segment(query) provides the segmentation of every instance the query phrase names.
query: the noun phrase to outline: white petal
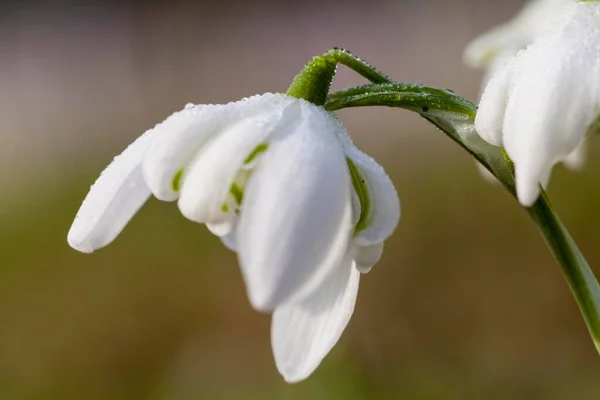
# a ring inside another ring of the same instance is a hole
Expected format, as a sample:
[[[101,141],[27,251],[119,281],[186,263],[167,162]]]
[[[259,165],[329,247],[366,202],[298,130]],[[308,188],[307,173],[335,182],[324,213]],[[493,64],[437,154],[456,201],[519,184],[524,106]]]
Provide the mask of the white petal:
[[[355,238],[356,243],[363,245],[369,245],[382,242],[392,234],[398,223],[400,216],[400,204],[397,192],[391,180],[384,170],[374,159],[362,152],[354,145],[343,127],[338,123],[337,135],[347,157],[351,159],[358,169],[363,181],[365,181],[360,183],[365,187],[369,197],[369,213],[366,217],[366,224],[364,229],[359,231]]]
[[[219,237],[223,244],[230,250],[235,252],[237,251],[236,236],[236,232],[238,217],[234,215],[231,218],[223,222],[218,223],[214,224],[208,223],[206,225],[209,231],[215,235]]]
[[[238,253],[250,300],[254,308],[261,310],[271,310],[283,303],[305,295],[317,287],[335,266],[339,265],[347,251],[352,232],[351,213],[350,181],[344,155],[333,133],[332,118],[324,109],[302,101],[302,117],[294,124],[288,124],[283,131],[276,133],[269,144],[269,150],[264,154],[249,181],[244,194],[237,237]]]
[[[508,91],[514,68],[514,60],[511,60],[500,69],[489,81],[482,95],[475,121],[475,125],[477,132],[484,140],[493,145],[498,146],[503,146],[503,140],[502,131],[508,95]]]
[[[365,274],[369,272],[374,265],[380,260],[383,250],[383,242],[381,242],[376,244],[365,246],[354,244],[351,249],[351,254],[354,261],[354,265],[357,270],[361,273]]]
[[[188,106],[183,110],[174,114],[155,128],[157,137],[155,142],[149,150],[144,163],[144,176],[148,186],[156,197],[162,200],[169,201],[176,200],[178,196],[177,179],[198,150],[211,136],[244,118],[263,112],[267,109],[280,106],[282,102],[287,104],[291,99],[287,96],[268,93],[224,105],[210,105]]]
[[[287,382],[298,382],[308,377],[319,365],[323,359],[337,342],[348,323],[354,310],[359,284],[359,273],[347,263],[333,273],[311,296],[299,303],[281,306],[276,309],[273,315],[271,330],[271,340],[275,361],[279,371]]]
[[[600,15],[600,3],[573,3],[553,30],[530,46],[517,60],[514,85],[509,96],[504,125],[504,144],[508,154],[514,162],[518,197],[523,206],[531,206],[539,194],[538,185],[554,164],[563,159],[577,147],[587,131],[588,126],[596,119],[599,109],[600,79],[600,55],[598,45],[600,34],[598,27]]]
[[[112,242],[129,221],[147,200],[151,194],[144,182],[141,169],[142,160],[151,142],[154,138],[154,132],[150,129],[130,145],[121,155],[117,156],[101,174],[90,190],[82,204],[69,231],[67,239],[70,246],[81,252],[90,253]]]
[[[569,169],[574,170],[580,170],[583,166],[586,160],[587,156],[587,145],[585,139],[566,157],[562,161]]]
[[[274,130],[281,126],[292,123],[298,119],[301,107],[299,101],[291,102],[289,98],[282,98],[282,106],[275,108],[269,108],[255,116],[242,119],[211,138],[198,152],[194,159],[186,169],[182,179],[182,187],[178,205],[182,213],[186,218],[201,223],[222,221],[229,214],[223,211],[223,205],[229,194],[232,184],[248,158],[260,145],[265,145]]]
[[[207,223],[206,226],[210,232],[217,236],[223,236],[227,235],[231,233],[235,230],[237,222],[237,216],[233,216],[228,219],[218,223]]]

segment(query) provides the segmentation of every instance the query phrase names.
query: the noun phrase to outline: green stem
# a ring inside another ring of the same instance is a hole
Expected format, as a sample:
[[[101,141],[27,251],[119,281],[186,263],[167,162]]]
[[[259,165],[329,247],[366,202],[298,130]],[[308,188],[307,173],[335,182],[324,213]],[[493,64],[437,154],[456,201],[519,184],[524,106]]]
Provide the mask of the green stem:
[[[288,95],[306,100],[312,103],[320,106],[325,104],[333,78],[338,64],[344,65],[356,72],[370,81],[375,83],[392,82],[388,77],[380,72],[363,60],[354,56],[347,50],[335,48],[326,52],[322,55],[313,58],[294,79],[290,87],[287,92]]]
[[[582,313],[591,336],[596,348],[600,353],[600,286],[594,274],[569,233],[551,207],[546,195],[542,192],[536,203],[527,210],[537,226],[547,245],[560,266],[563,273]]]

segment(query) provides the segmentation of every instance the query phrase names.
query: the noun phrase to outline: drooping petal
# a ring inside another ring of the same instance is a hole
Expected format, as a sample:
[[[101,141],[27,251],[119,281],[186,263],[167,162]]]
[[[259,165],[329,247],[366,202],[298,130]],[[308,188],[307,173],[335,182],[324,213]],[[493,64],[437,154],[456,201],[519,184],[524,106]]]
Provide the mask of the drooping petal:
[[[347,251],[352,231],[350,181],[344,155],[333,132],[332,118],[324,109],[302,101],[301,115],[298,120],[285,126],[273,136],[268,148],[246,186],[237,233],[238,255],[251,303],[257,310],[271,310],[285,302],[304,296],[314,290],[333,269],[339,265]]]
[[[356,167],[360,176],[353,179],[361,179],[353,184],[360,185],[366,190],[367,204],[361,204],[362,208],[367,208],[367,214],[361,217],[364,221],[358,221],[355,242],[361,245],[369,245],[381,242],[391,235],[398,223],[400,216],[400,202],[395,188],[391,180],[384,170],[374,159],[362,152],[354,145],[343,127],[338,123],[337,135],[346,155]]]
[[[475,125],[477,132],[484,140],[493,145],[498,146],[503,146],[503,126],[508,96],[508,91],[515,65],[512,59],[492,77],[488,83],[483,93],[475,120]]]
[[[585,139],[566,157],[562,161],[569,169],[574,170],[580,170],[583,166],[586,160],[587,156],[587,145]]]
[[[186,218],[201,223],[209,222],[215,223],[223,220],[233,213],[223,212],[223,205],[231,190],[236,177],[245,163],[252,162],[251,158],[261,157],[257,154],[257,149],[263,152],[268,150],[267,141],[276,128],[292,123],[299,118],[301,106],[299,102],[286,97],[281,97],[281,107],[269,108],[255,116],[242,119],[211,138],[198,152],[183,174],[181,192],[178,204],[181,212]],[[238,187],[239,193],[238,198],[243,195],[243,187]]]
[[[354,244],[351,249],[351,254],[354,261],[354,266],[360,273],[364,274],[368,273],[371,269],[380,259],[383,252],[383,242],[381,242],[376,244],[365,246]]]
[[[514,162],[518,197],[523,206],[531,206],[539,194],[539,184],[554,164],[562,160],[578,146],[592,123],[599,114],[600,76],[600,3],[574,2],[555,26],[518,57],[515,73],[515,82],[509,94],[504,125],[504,143],[507,153]]]
[[[147,150],[154,138],[154,130],[149,130],[128,146],[122,154],[116,157],[101,174],[91,188],[83,202],[68,233],[67,240],[70,246],[79,251],[86,253],[90,253],[112,242],[129,221],[147,200],[151,194],[144,182],[141,169],[141,164]]]
[[[343,266],[335,270],[333,274],[311,295],[299,303],[286,305],[277,308],[273,315],[271,329],[271,340],[276,366],[286,381],[291,383],[300,381],[308,377],[317,367],[337,342],[348,323],[353,313],[358,291],[360,273],[355,268],[351,268],[347,260]]]
[[[197,106],[189,105],[185,109],[174,114],[155,127],[157,139],[149,150],[144,163],[144,176],[148,186],[156,197],[162,200],[169,201],[177,200],[179,193],[179,179],[188,163],[193,159],[194,155],[211,136],[224,129],[239,122],[243,118],[247,118],[275,107],[279,107],[282,101],[290,101],[288,96],[267,93],[224,105],[201,105]]]

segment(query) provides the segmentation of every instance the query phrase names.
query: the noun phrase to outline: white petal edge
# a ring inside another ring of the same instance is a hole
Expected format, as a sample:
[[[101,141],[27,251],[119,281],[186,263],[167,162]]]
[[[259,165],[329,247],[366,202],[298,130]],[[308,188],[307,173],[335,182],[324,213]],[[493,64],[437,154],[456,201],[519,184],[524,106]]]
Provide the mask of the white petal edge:
[[[111,243],[148,199],[150,195],[150,191],[144,182],[141,169],[141,164],[147,150],[154,138],[154,130],[149,130],[137,139],[109,164],[92,186],[83,202],[67,235],[67,241],[71,247],[81,252],[90,253]]]
[[[374,265],[379,261],[382,255],[384,243],[382,242],[375,244],[366,246],[362,246],[357,244],[353,244],[351,248],[351,254],[354,261],[354,266],[361,274],[365,274],[369,272]]]
[[[358,149],[353,143],[343,126],[337,122],[337,136],[340,141],[347,157],[351,159],[358,169],[364,181],[370,200],[370,211],[367,217],[367,224],[366,228],[358,233],[355,238],[356,243],[365,246],[382,242],[392,234],[398,224],[400,217],[400,201],[396,190],[391,180],[382,167],[372,158]]]
[[[352,316],[358,292],[360,273],[354,268],[346,260],[317,290],[304,300],[295,304],[284,305],[276,309],[272,317],[271,334],[271,340],[274,357],[277,368],[287,382],[294,383],[306,379],[320,364],[324,358],[338,341]]]
[[[143,165],[144,175],[147,185],[158,199],[166,201],[175,201],[179,195],[178,191],[173,182],[178,173],[183,171],[194,155],[211,136],[233,124],[237,123],[241,118],[245,118],[292,101],[291,97],[285,95],[266,93],[223,105],[189,105],[184,109],[172,115],[163,122],[155,127],[156,133],[156,141],[149,150]]]
[[[313,291],[342,260],[347,252],[353,229],[350,180],[343,152],[333,132],[332,117],[322,108],[302,101],[302,117],[294,124],[289,124],[274,135],[246,187],[237,232],[238,257],[251,303],[256,310],[268,311],[295,298],[300,298]]]
[[[206,226],[210,232],[219,237],[223,244],[230,250],[235,252],[237,251],[236,236],[236,231],[238,218],[235,215],[234,217],[223,222],[214,224],[208,223],[207,222]]]
[[[576,171],[582,169],[586,161],[587,157],[587,144],[585,138],[570,154],[561,161],[570,169]]]
[[[492,77],[487,84],[483,92],[475,120],[475,127],[481,138],[492,145],[499,146],[503,146],[503,129],[504,117],[507,104],[509,87],[513,72],[515,68],[515,58],[507,63],[496,73]]]
[[[190,220],[201,223],[217,223],[234,215],[230,207],[229,213],[223,212],[222,207],[229,195],[231,186],[249,155],[260,145],[265,143],[275,129],[280,126],[292,123],[300,117],[300,102],[290,102],[286,98],[280,107],[269,108],[255,116],[244,118],[212,137],[197,153],[184,172],[178,206],[183,215]]]

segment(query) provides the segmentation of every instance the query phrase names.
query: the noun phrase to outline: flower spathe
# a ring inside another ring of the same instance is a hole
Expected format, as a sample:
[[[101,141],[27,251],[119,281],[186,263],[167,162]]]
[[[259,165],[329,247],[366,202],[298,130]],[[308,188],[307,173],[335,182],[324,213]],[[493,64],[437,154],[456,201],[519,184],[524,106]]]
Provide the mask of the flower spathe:
[[[556,163],[568,157],[580,144],[588,131],[593,130],[600,111],[600,2],[576,2],[566,7],[562,16],[539,38],[530,46],[507,64],[491,79],[483,94],[475,122],[477,130],[483,139],[494,145],[504,146],[510,158],[514,162],[517,194],[522,205],[531,206],[539,196],[539,187]]]
[[[181,213],[190,220],[205,224],[230,249],[236,251],[251,304],[257,310],[273,312],[271,337],[276,366],[287,381],[294,382],[308,377],[338,340],[352,314],[357,296],[360,272],[366,273],[380,258],[384,241],[395,229],[400,216],[399,200],[390,179],[376,162],[355,147],[343,127],[332,114],[309,102],[281,94],[264,94],[224,105],[189,105],[142,135],[108,166],[91,188],[78,213],[68,235],[69,245],[83,252],[91,252],[110,243],[151,195],[163,201],[177,201]]]

